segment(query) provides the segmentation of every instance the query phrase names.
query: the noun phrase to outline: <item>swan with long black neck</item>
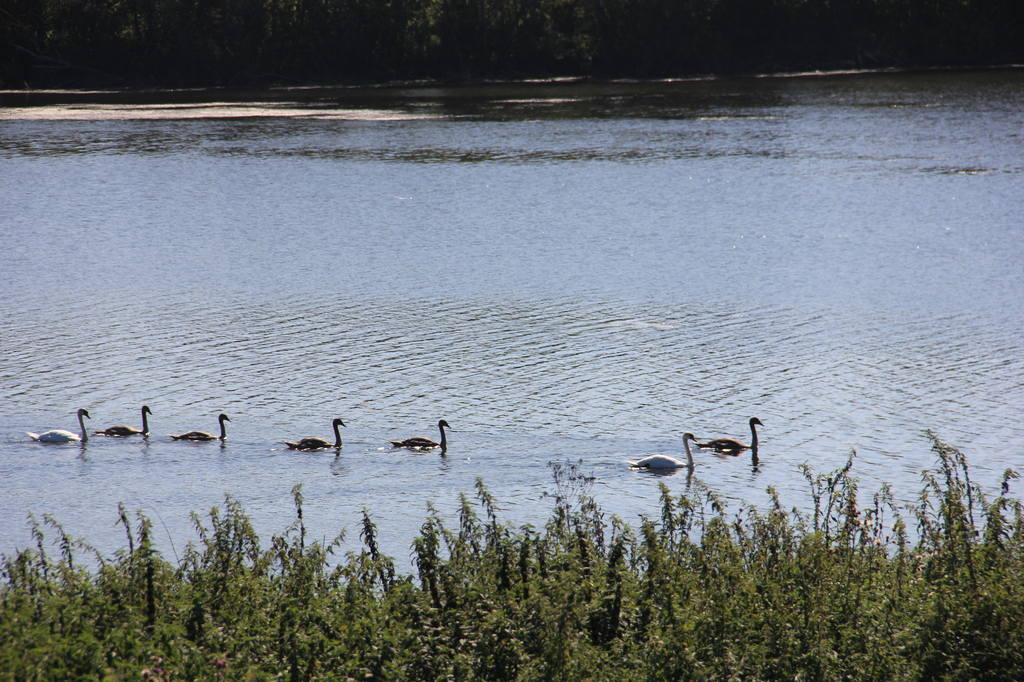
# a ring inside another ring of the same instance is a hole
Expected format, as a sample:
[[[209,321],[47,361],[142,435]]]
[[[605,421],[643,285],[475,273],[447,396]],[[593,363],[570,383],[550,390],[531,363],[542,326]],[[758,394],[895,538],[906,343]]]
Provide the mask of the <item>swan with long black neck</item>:
[[[763,426],[762,422],[756,417],[752,417],[748,420],[751,432],[751,442],[748,444],[733,438],[720,438],[702,442],[696,441],[697,447],[713,449],[720,454],[731,455],[739,455],[743,450],[751,449],[753,459],[757,460],[758,444],[758,434],[755,426]]]
[[[339,427],[345,426],[344,422],[340,418],[336,418],[332,421],[332,425],[335,436],[335,441],[333,444],[326,440],[316,437],[312,437],[304,438],[298,441],[284,443],[291,449],[309,451],[330,448],[341,449],[342,443]]]
[[[438,421],[438,426],[440,433],[440,443],[425,437],[418,436],[399,441],[393,440],[389,441],[393,447],[399,447],[422,451],[431,450],[435,448],[440,448],[442,452],[446,451],[447,445],[446,434],[445,429],[450,427],[446,420],[442,419]]]
[[[199,431],[191,431],[177,435],[171,434],[170,437],[175,440],[206,441],[219,440],[226,441],[226,431],[225,422],[232,420],[225,414],[220,414],[218,418],[220,426],[220,433],[219,437],[207,432]]]
[[[99,430],[93,431],[97,435],[124,437],[138,435],[149,436],[149,429],[147,415],[153,414],[148,406],[143,405],[141,409],[142,425],[141,430],[127,425],[116,425],[103,430]]]

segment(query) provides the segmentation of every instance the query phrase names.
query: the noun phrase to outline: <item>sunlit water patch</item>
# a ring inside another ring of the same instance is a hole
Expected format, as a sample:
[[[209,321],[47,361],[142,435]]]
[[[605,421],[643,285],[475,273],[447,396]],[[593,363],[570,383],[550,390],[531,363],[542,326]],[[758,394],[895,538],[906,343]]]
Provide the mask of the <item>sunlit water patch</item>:
[[[0,120],[17,121],[157,121],[253,118],[303,118],[346,121],[403,121],[436,118],[431,112],[423,110],[352,109],[315,107],[290,102],[266,103],[207,102],[184,104],[115,105],[87,104],[0,108]]]

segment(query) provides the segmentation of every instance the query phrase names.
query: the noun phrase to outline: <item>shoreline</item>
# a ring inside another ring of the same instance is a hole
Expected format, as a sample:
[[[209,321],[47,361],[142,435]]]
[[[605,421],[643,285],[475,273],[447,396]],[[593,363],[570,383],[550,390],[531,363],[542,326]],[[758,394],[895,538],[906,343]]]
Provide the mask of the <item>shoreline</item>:
[[[828,78],[856,78],[897,75],[982,73],[1003,71],[1010,72],[1024,71],[1024,64],[1010,63],[989,65],[917,67],[893,67],[765,72],[738,74],[700,74],[659,78],[603,78],[588,76],[525,77],[512,79],[488,78],[466,80],[420,79],[341,83],[311,83],[299,85],[176,87],[149,86],[120,88],[0,88],[0,107],[85,103],[112,103],[137,104],[179,102],[184,103],[264,101],[295,101],[294,97],[279,97],[301,93],[307,99],[348,92],[384,93],[388,91],[441,89],[454,91],[493,88],[541,88],[571,86],[661,85],[759,80],[786,80]],[[29,98],[45,100],[15,104],[11,100]],[[146,98],[151,100],[131,102],[121,98]]]

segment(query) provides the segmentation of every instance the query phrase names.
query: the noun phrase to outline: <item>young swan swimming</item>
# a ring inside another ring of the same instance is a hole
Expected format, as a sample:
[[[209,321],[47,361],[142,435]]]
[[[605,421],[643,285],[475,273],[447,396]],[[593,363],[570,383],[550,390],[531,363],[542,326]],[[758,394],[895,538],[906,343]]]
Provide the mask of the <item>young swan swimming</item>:
[[[442,419],[438,423],[438,427],[440,431],[440,442],[436,442],[428,438],[422,437],[414,437],[399,441],[389,441],[393,447],[402,447],[420,451],[430,450],[439,447],[442,452],[446,451],[447,446],[445,429],[450,427],[446,420]]]
[[[686,467],[692,469],[694,464],[689,445],[690,440],[697,441],[692,433],[686,432],[683,436],[683,444],[686,455],[686,462],[682,461],[668,455],[658,454],[648,456],[636,461],[629,461],[630,468],[660,470],[673,469]]]
[[[97,430],[93,432],[97,435],[124,437],[138,435],[149,436],[149,429],[147,415],[152,413],[148,406],[143,405],[141,409],[142,421],[142,430],[126,425],[121,425],[113,426],[103,430]]]
[[[715,450],[721,454],[733,455],[737,455],[744,450],[749,449],[753,450],[756,456],[758,444],[758,435],[755,426],[759,425],[763,426],[762,422],[756,417],[749,418],[749,424],[752,436],[750,445],[731,438],[720,438],[702,442],[696,442],[697,446],[703,448],[710,448]]]
[[[219,440],[223,441],[226,440],[226,431],[225,422],[231,419],[225,414],[220,414],[218,418],[220,425],[220,436],[216,437],[207,432],[197,431],[192,431],[177,435],[171,434],[170,437],[176,440],[205,441]]]
[[[334,444],[320,438],[314,437],[304,438],[295,442],[285,442],[289,449],[304,450],[306,451],[330,448],[341,449],[342,443],[339,427],[345,425],[343,421],[339,418],[335,418],[332,422],[335,438]]]
[[[25,432],[29,437],[38,442],[59,444],[63,443],[78,442],[85,443],[88,439],[88,435],[84,423],[84,418],[91,418],[87,410],[81,407],[77,412],[77,416],[80,427],[80,436],[69,431],[61,429],[50,430],[39,434],[29,432]]]

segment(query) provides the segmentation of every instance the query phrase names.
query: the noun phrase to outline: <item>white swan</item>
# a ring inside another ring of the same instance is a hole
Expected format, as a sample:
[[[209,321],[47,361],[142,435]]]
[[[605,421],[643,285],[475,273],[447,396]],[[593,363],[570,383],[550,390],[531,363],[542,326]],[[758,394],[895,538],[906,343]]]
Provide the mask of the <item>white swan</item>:
[[[93,432],[97,435],[124,437],[138,435],[149,436],[149,429],[147,415],[152,413],[148,406],[143,405],[141,409],[142,421],[142,430],[126,425],[121,425],[113,426],[103,430],[97,430]]]
[[[171,434],[170,437],[176,440],[205,441],[219,440],[223,441],[226,440],[226,432],[225,421],[231,421],[227,414],[220,414],[218,418],[220,425],[220,436],[216,437],[208,432],[196,431],[192,431],[177,435]]]
[[[296,442],[285,442],[289,449],[304,450],[313,450],[329,448],[341,449],[342,443],[339,427],[345,425],[343,421],[339,418],[335,418],[332,422],[332,426],[335,434],[335,441],[333,445],[328,441],[316,437],[304,438]]]
[[[753,459],[757,460],[758,436],[755,426],[759,425],[763,426],[762,422],[756,417],[749,418],[749,424],[752,436],[750,445],[738,440],[730,438],[721,438],[703,442],[696,442],[697,447],[715,449],[719,454],[733,455],[737,455],[744,450],[751,449]]]
[[[80,442],[85,443],[88,439],[88,435],[84,423],[84,418],[91,418],[87,410],[82,408],[77,411],[77,415],[80,427],[80,436],[69,431],[61,429],[50,430],[39,434],[30,432],[26,432],[29,437],[36,441],[46,443],[58,443]]]
[[[445,419],[441,419],[438,423],[438,427],[440,431],[440,442],[436,442],[431,439],[423,437],[414,437],[399,441],[389,441],[393,447],[403,447],[411,449],[424,451],[433,449],[439,447],[444,452],[447,446],[445,428],[451,428]]]
[[[683,436],[683,444],[686,455],[686,461],[684,462],[668,455],[658,454],[648,456],[636,461],[632,461],[628,462],[631,468],[642,469],[657,469],[659,470],[681,468],[685,467],[691,469],[695,468],[689,445],[689,440],[696,440],[692,433],[687,432]]]

